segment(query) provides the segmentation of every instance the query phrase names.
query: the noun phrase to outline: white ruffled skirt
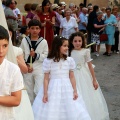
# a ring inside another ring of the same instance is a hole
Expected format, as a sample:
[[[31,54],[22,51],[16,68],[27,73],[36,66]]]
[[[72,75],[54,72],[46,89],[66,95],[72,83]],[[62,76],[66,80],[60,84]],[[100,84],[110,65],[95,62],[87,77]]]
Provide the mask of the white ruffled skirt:
[[[76,81],[76,84],[78,91],[82,96],[90,116],[92,120],[109,120],[109,115],[107,105],[101,90],[99,85],[99,88],[96,90],[94,89],[92,81],[92,77],[89,70],[87,66],[84,66],[79,69],[76,69],[74,72],[75,77]]]
[[[43,103],[42,101],[43,95],[43,88],[42,86],[33,104],[33,108],[34,116],[35,120],[91,120],[87,111],[83,100],[79,94],[79,96],[77,100],[73,100],[73,91],[72,86],[69,79],[67,78],[63,79],[53,79],[49,81],[48,94],[48,101],[47,103]]]

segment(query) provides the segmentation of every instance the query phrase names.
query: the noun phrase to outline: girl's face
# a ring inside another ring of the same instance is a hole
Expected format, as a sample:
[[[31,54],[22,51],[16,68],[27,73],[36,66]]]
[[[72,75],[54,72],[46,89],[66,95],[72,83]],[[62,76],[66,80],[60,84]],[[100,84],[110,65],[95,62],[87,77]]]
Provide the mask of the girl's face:
[[[63,55],[67,55],[68,51],[68,40],[65,40],[60,48],[61,57]]]
[[[80,50],[82,45],[82,38],[79,36],[75,36],[72,43],[73,45],[75,50]]]
[[[6,55],[8,50],[8,46],[9,42],[5,39],[1,40],[0,41],[0,65],[2,63]]]

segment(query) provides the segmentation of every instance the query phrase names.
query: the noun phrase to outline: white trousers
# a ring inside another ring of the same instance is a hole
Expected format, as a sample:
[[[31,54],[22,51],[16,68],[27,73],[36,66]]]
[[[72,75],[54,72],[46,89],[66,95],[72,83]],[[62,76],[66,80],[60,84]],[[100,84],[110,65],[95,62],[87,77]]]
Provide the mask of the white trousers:
[[[30,100],[31,104],[33,104],[33,102],[36,96],[39,91],[39,90],[43,83],[43,79],[45,79],[43,77],[44,75],[41,70],[37,70],[35,71],[34,71],[31,73],[24,74],[24,80],[26,89]]]

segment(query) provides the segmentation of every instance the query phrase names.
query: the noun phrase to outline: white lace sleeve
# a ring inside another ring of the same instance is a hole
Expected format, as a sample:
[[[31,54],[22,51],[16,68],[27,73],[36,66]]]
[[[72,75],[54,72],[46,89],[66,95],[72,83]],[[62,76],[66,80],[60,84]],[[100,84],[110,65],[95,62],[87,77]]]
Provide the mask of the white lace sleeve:
[[[45,73],[49,73],[50,72],[51,60],[50,60],[46,58],[45,60],[44,58],[43,65],[43,72]]]
[[[75,63],[74,59],[72,57],[68,57],[69,63],[69,70],[72,71],[74,70],[76,66]]]
[[[85,56],[85,61],[88,62],[92,61],[90,53],[90,50],[88,49],[86,49]]]

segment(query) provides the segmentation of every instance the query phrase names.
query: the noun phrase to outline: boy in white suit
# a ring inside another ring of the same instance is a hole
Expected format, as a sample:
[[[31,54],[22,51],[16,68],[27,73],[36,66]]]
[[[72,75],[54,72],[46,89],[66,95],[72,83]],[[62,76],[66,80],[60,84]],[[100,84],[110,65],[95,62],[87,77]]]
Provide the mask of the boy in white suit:
[[[31,103],[32,104],[34,100],[34,99],[38,92],[43,82],[43,77],[42,66],[43,60],[47,57],[48,53],[48,48],[47,41],[41,37],[39,37],[39,35],[41,28],[41,23],[37,20],[34,19],[30,21],[28,25],[29,29],[30,35],[24,38],[23,39],[21,44],[21,48],[23,49],[24,54],[24,58],[28,67],[28,73],[26,74],[24,74],[24,78],[25,86],[27,90]]]

